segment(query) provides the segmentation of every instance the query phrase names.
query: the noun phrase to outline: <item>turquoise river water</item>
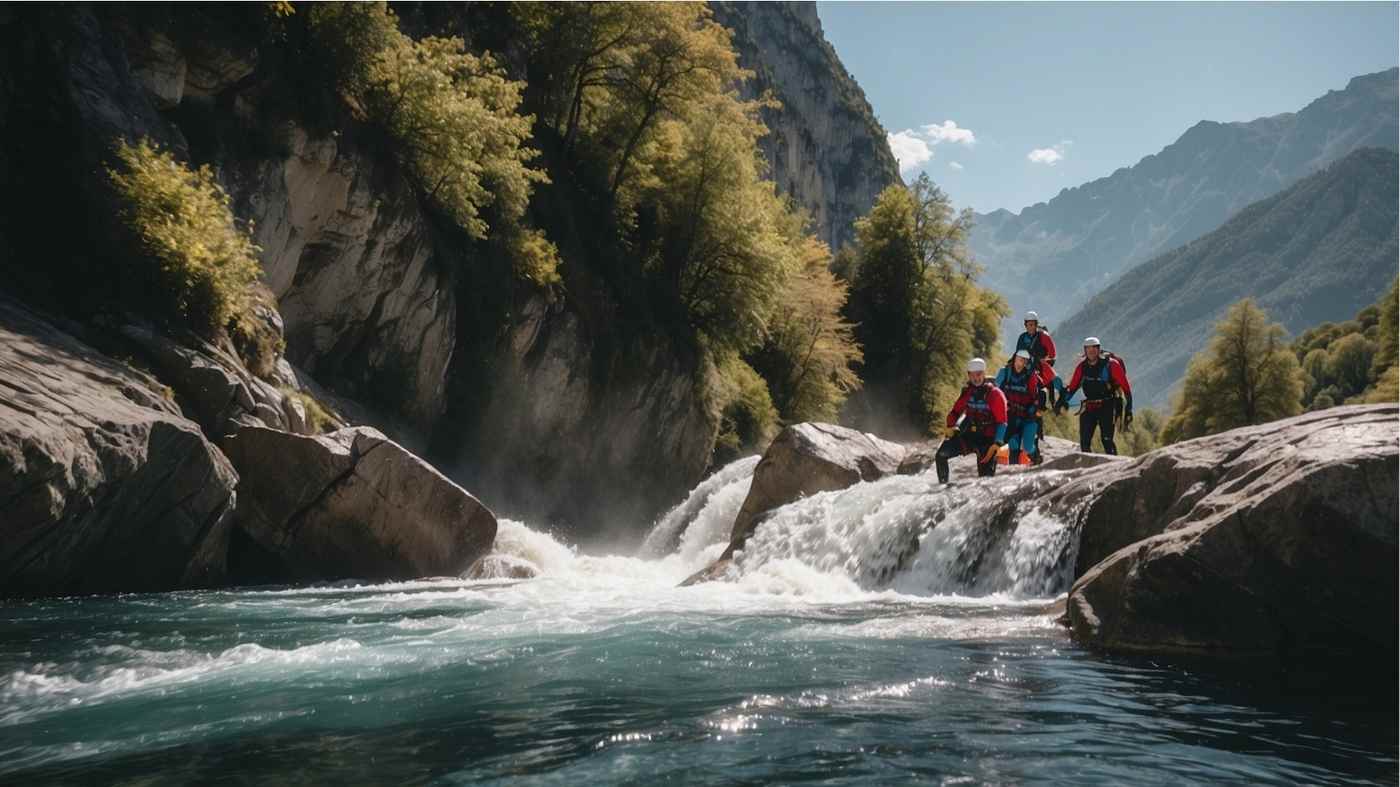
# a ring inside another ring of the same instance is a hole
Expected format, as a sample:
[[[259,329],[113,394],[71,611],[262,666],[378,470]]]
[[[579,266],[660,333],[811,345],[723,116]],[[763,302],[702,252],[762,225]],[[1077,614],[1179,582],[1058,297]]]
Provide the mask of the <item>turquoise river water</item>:
[[[1264,664],[1237,670],[1093,654],[1074,645],[1054,621],[1053,601],[1067,589],[1075,544],[1071,528],[1027,509],[1012,532],[993,537],[978,530],[978,501],[1054,478],[997,478],[938,491],[928,477],[896,478],[810,498],[778,511],[744,552],[729,582],[677,589],[676,583],[719,553],[755,461],[742,459],[708,480],[655,527],[636,555],[585,556],[518,522],[502,521],[499,552],[540,572],[533,580],[461,580],[13,601],[0,604],[0,784],[143,784],[774,783],[1396,784],[1397,732],[1394,681],[1348,689]]]

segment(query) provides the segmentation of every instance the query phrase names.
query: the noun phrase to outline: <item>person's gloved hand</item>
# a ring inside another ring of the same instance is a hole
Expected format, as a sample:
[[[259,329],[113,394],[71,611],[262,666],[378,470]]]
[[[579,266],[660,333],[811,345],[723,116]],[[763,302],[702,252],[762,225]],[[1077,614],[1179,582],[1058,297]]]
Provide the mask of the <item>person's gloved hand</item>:
[[[1003,445],[1002,443],[994,442],[983,455],[980,462],[984,464],[994,461],[999,451]]]
[[[952,439],[958,435],[958,428],[950,426],[945,428],[943,435],[945,439]]]
[[[1127,409],[1124,414],[1124,418],[1123,421],[1125,428],[1131,426],[1134,419],[1133,412],[1131,409]]]
[[[1067,411],[1069,407],[1063,396],[1055,403],[1054,412],[1057,414],[1061,414]]]

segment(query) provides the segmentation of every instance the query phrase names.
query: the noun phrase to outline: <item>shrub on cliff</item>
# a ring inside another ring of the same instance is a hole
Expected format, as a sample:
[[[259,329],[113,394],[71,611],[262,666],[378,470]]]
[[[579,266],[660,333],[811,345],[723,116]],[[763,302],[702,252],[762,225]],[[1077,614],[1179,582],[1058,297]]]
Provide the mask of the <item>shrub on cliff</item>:
[[[1269,321],[1267,314],[1250,299],[1246,298],[1233,304],[1216,327],[1216,332],[1206,349],[1194,356],[1188,365],[1184,386],[1178,397],[1175,411],[1163,428],[1163,443],[1169,443],[1288,417],[1300,413],[1305,374],[1285,339],[1285,331],[1281,325]]]
[[[709,390],[711,404],[720,419],[720,427],[711,461],[716,465],[726,464],[746,452],[762,451],[777,432],[779,414],[773,405],[766,382],[755,370],[734,354],[724,354],[716,365],[714,372],[715,378]]]
[[[258,248],[253,244],[246,228],[239,227],[230,209],[230,199],[207,166],[191,169],[144,138],[133,144],[121,140],[116,147],[116,165],[108,169],[108,177],[121,203],[120,214],[137,247],[132,274],[143,284],[146,310],[159,319],[176,322],[209,337],[249,318],[249,289],[259,280]],[[242,331],[250,334],[257,329],[245,326]]]
[[[857,244],[848,313],[864,352],[863,376],[867,383],[877,382],[897,389],[901,401],[890,403],[922,431],[941,419],[963,385],[966,360],[975,355],[990,357],[996,350],[1000,318],[1008,312],[1003,298],[977,285],[978,266],[972,260],[965,244],[972,220],[970,211],[955,213],[947,196],[924,174],[912,186],[892,185],[880,194],[870,212],[856,223]]]
[[[394,141],[393,151],[410,174],[421,194],[476,240],[485,239],[492,230],[492,221],[507,226],[509,238],[520,241],[518,274],[537,283],[554,283],[557,254],[541,233],[520,228],[535,184],[547,181],[546,173],[530,165],[537,152],[527,145],[534,117],[518,112],[525,83],[511,80],[490,53],[469,54],[460,38],[427,37],[416,41],[400,32],[395,14],[382,3],[318,3],[309,7],[309,27],[318,49],[332,62],[345,98],[362,119],[379,127]]]

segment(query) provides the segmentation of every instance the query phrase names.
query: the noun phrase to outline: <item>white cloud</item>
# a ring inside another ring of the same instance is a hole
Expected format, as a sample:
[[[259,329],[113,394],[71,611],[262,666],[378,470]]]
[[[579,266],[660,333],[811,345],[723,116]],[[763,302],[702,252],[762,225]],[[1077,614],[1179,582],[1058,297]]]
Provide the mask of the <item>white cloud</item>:
[[[954,161],[949,162],[949,167],[954,170],[960,171],[964,170],[964,166],[961,163]]]
[[[930,124],[922,127],[923,136],[935,145],[944,142],[957,143],[972,147],[976,142],[974,132],[968,129],[958,127],[957,123],[951,120],[946,120],[941,124]]]
[[[975,134],[971,130],[959,127],[955,121],[946,120],[940,124],[935,123],[922,126],[920,130],[907,129],[888,135],[889,143],[892,151],[899,163],[901,173],[906,174],[919,169],[933,158],[933,147],[946,142],[972,147],[976,142]],[[961,169],[960,165],[953,168]]]
[[[1034,149],[1027,154],[1027,159],[1033,163],[1053,166],[1065,158],[1067,148],[1074,143],[1070,140],[1065,140],[1060,143],[1050,147]]]
[[[891,151],[897,160],[902,174],[916,170],[933,158],[933,154],[928,142],[911,129],[901,131],[887,135]]]

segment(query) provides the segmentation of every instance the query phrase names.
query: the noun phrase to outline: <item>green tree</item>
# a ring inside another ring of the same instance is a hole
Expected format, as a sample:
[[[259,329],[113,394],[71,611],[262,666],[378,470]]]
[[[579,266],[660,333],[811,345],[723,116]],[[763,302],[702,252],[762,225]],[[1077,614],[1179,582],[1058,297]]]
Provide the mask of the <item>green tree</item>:
[[[656,241],[645,258],[646,271],[679,305],[692,331],[716,351],[746,352],[760,345],[780,290],[789,275],[797,271],[802,222],[764,177],[764,164],[757,147],[757,140],[766,130],[757,117],[758,105],[738,101],[730,94],[720,94],[697,106],[682,120],[668,122],[666,132],[675,155],[657,157],[656,180],[644,194],[655,213]]]
[[[1373,360],[1372,377],[1376,382],[1359,397],[1362,401],[1376,403],[1400,401],[1400,302],[1400,277],[1398,277],[1378,303],[1376,343],[1377,349]]]
[[[1332,384],[1350,395],[1362,392],[1371,381],[1372,362],[1376,353],[1376,345],[1360,333],[1351,333],[1330,344],[1327,353],[1327,359],[1324,369],[1325,378]]]
[[[973,220],[970,212],[955,213],[947,196],[924,174],[911,187],[891,186],[880,194],[868,215],[856,223],[857,249],[849,312],[865,354],[865,379],[893,386],[896,406],[917,428],[927,430],[960,391],[967,358],[975,354],[990,355],[996,347],[999,320],[1008,312],[1004,300],[975,284],[979,270],[967,252],[966,239]]]
[[[406,167],[421,194],[475,239],[485,239],[492,230],[488,215],[507,229],[506,237],[515,247],[519,275],[539,283],[554,283],[557,253],[541,233],[521,227],[534,185],[548,180],[544,172],[529,165],[537,154],[528,144],[534,117],[518,112],[524,83],[510,80],[490,53],[478,55],[466,52],[462,39],[429,37],[416,41],[399,31],[397,17],[383,2],[369,3],[316,3],[310,7],[308,24],[317,48],[334,66],[342,93],[359,118],[379,127],[394,141],[392,151]]]
[[[842,311],[847,301],[847,287],[829,271],[831,256],[825,244],[813,238],[803,238],[798,270],[788,277],[768,326],[767,339],[751,363],[768,382],[774,403],[785,422],[834,421],[848,394],[861,386],[853,367],[863,357],[854,337],[854,326],[842,318]]]
[[[1281,325],[1269,322],[1268,317],[1251,299],[1246,298],[1232,305],[1216,327],[1216,332],[1205,349],[1191,359],[1175,411],[1163,429],[1163,442],[1173,442],[1295,415],[1301,412],[1304,375],[1296,357],[1284,340],[1285,332]]]

